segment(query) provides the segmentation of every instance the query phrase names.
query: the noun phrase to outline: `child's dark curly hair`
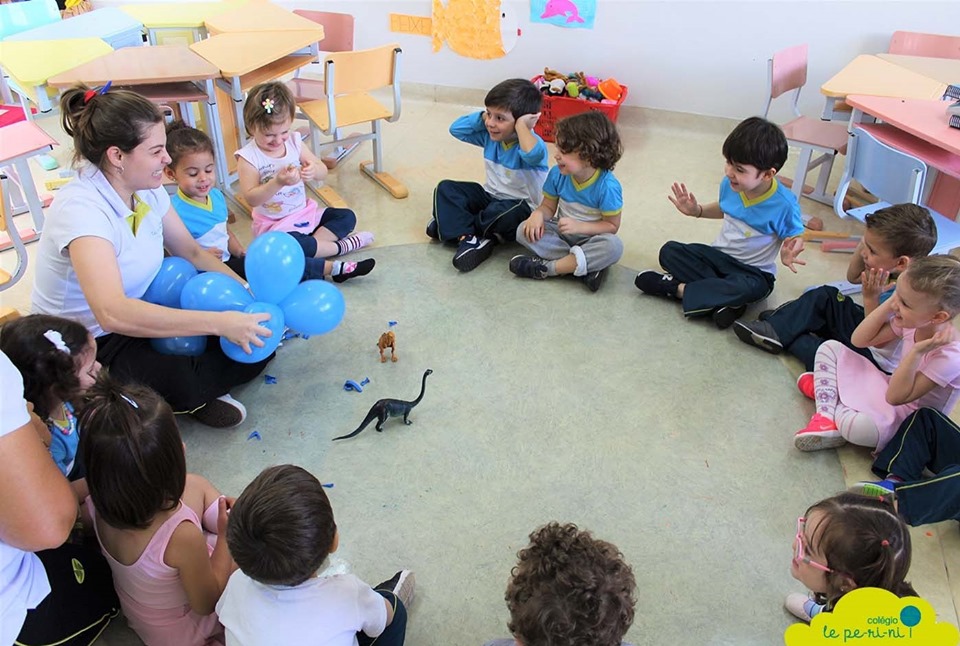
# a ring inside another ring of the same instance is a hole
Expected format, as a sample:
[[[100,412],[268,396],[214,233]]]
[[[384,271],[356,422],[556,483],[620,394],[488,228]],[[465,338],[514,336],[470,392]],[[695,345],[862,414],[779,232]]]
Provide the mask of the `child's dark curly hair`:
[[[214,148],[210,137],[204,132],[189,126],[181,120],[176,120],[168,125],[166,129],[167,136],[166,149],[172,161],[167,165],[172,169],[176,169],[181,159],[186,155],[201,152],[207,152],[214,156]]]
[[[615,545],[593,538],[590,532],[581,530],[575,525],[552,522],[534,531],[530,536],[531,544],[518,553],[518,563],[512,570],[505,597],[511,615],[508,627],[516,640],[526,646],[620,646],[623,637],[633,622],[636,584],[632,570]]]
[[[561,119],[555,125],[555,144],[563,154],[578,153],[582,159],[594,168],[611,171],[623,155],[623,147],[617,128],[604,113],[597,111],[589,111]]]

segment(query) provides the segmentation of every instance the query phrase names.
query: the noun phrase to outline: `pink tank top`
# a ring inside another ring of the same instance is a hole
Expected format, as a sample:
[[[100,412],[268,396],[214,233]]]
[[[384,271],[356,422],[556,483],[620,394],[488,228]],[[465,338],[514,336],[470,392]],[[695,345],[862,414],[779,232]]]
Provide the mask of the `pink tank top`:
[[[137,561],[131,565],[124,565],[116,560],[101,546],[101,551],[111,567],[115,587],[128,623],[148,646],[202,646],[208,644],[222,644],[223,629],[215,613],[200,616],[191,609],[177,569],[170,567],[163,562],[163,557],[172,534],[182,522],[191,522],[202,530],[197,514],[181,501],[179,508],[157,530]],[[96,512],[92,499],[88,497],[85,502],[96,527]],[[208,534],[208,552],[212,553],[215,542]]]

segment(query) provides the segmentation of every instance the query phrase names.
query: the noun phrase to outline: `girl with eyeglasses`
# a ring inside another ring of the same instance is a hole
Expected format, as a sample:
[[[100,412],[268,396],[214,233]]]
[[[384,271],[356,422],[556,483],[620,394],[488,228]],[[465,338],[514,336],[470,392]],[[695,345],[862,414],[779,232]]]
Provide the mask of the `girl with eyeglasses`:
[[[794,541],[794,554],[791,565],[791,574],[808,588],[810,594],[794,593],[787,596],[784,607],[794,615],[808,622],[822,610],[831,611],[843,595],[859,587],[884,588],[900,597],[917,595],[906,579],[911,559],[911,542],[907,526],[890,504],[879,498],[871,498],[852,493],[844,493],[813,504],[799,520]]]

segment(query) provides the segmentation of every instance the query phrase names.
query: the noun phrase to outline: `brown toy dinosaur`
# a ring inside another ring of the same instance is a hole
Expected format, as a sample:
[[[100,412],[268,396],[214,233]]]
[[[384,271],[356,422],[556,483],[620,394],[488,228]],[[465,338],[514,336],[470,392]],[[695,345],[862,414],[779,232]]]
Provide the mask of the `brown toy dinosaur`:
[[[381,363],[386,362],[385,351],[388,347],[391,352],[391,362],[397,362],[398,358],[396,354],[396,339],[393,331],[388,331],[381,334],[377,346],[379,350]]]

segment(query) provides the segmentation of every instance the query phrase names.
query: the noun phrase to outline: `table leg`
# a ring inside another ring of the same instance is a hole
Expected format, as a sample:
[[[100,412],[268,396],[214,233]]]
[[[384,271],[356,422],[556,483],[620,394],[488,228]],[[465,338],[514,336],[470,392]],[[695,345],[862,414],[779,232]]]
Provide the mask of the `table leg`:
[[[18,175],[22,178],[21,187],[28,203],[34,223],[34,228],[38,234],[42,232],[44,220],[42,203],[36,190],[29,168],[27,158],[15,158],[12,162],[17,171]]]

